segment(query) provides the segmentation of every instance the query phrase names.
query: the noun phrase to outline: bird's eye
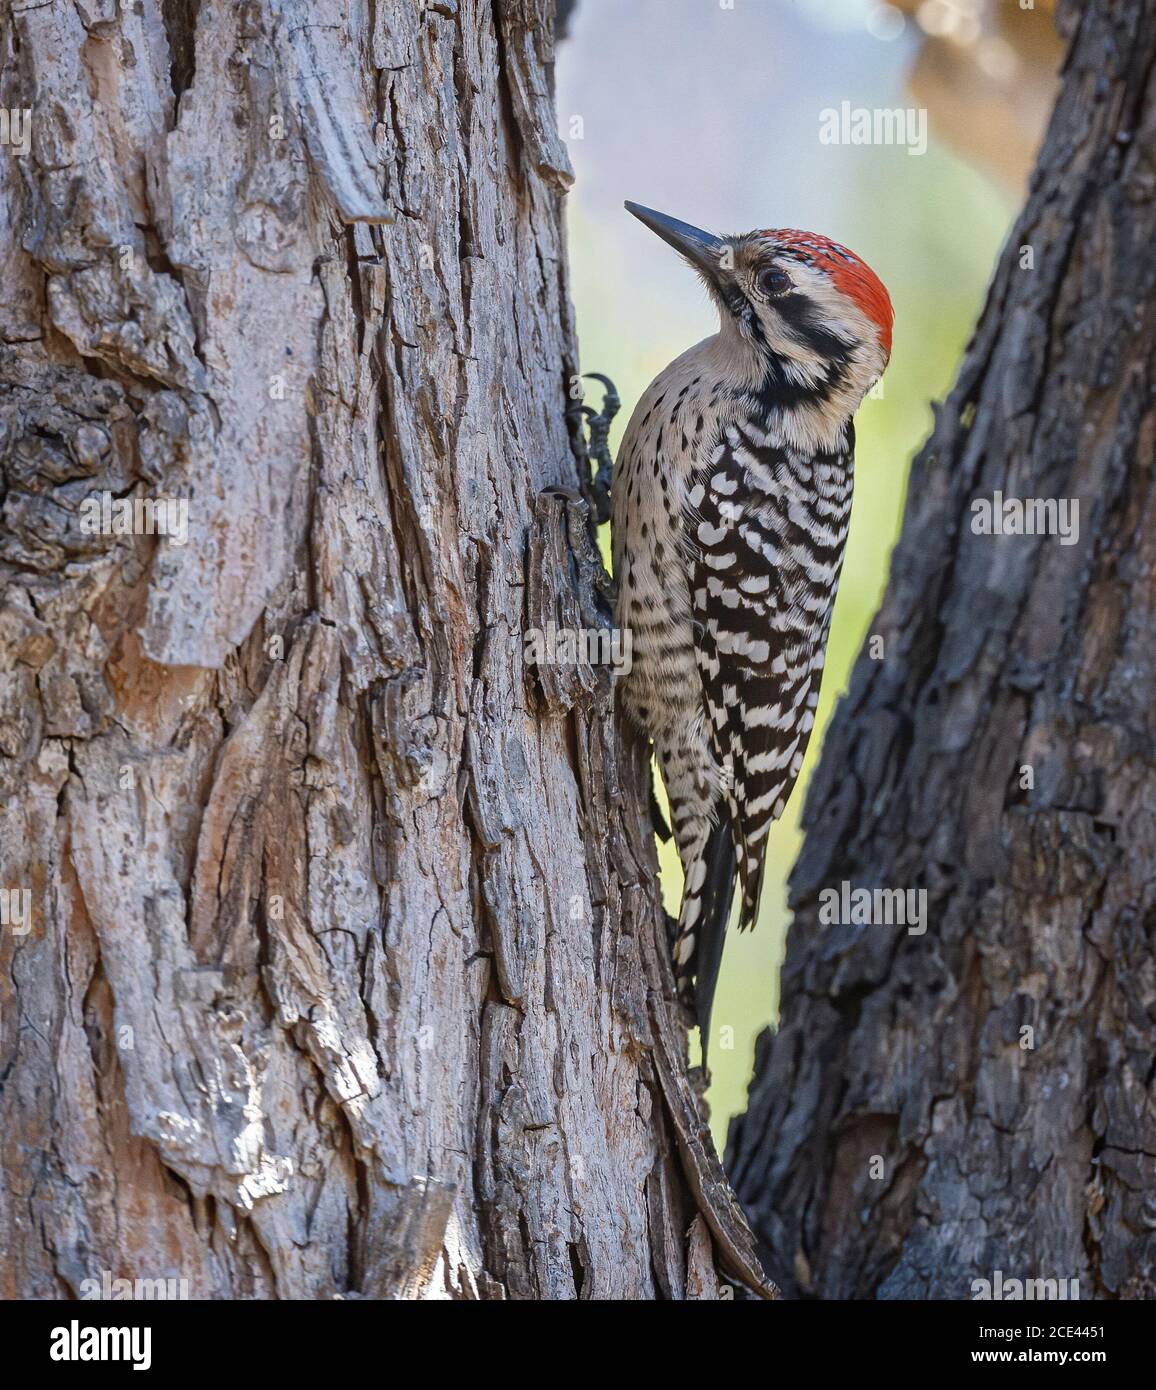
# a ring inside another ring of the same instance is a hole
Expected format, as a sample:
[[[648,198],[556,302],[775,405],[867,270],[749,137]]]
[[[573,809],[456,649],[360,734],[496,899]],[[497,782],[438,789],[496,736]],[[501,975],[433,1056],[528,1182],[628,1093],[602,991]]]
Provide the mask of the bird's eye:
[[[760,291],[769,298],[779,296],[790,290],[793,286],[790,276],[783,270],[776,266],[770,266],[761,270],[757,277],[757,284]]]

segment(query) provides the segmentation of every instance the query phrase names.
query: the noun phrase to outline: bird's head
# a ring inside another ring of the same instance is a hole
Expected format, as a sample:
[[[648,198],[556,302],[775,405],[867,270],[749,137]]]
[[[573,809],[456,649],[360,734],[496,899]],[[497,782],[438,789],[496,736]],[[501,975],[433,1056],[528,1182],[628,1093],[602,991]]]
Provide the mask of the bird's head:
[[[750,360],[761,364],[785,392],[822,391],[832,405],[851,413],[887,366],[891,349],[893,312],[888,292],[873,271],[853,252],[821,235],[785,229],[757,231],[737,236],[718,236],[628,201],[626,209],[675,249],[699,272],[717,303],[724,335],[737,336]]]

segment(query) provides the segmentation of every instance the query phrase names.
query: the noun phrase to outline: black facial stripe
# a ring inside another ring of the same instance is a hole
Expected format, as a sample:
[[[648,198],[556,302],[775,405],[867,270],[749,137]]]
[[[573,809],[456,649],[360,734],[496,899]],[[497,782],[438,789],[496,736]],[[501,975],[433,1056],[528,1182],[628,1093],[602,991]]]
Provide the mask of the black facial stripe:
[[[720,291],[729,312],[744,328],[761,351],[765,354],[769,352],[764,330],[752,303],[735,281],[731,279]]]
[[[839,338],[823,326],[818,316],[818,309],[804,294],[794,293],[784,297],[775,304],[781,317],[799,341],[803,343],[824,359],[846,363],[848,355],[848,346]]]
[[[847,369],[845,361],[829,362],[822,378],[813,384],[801,383],[788,377],[783,362],[772,354],[768,354],[765,365],[765,375],[756,390],[752,404],[758,410],[761,417],[760,422],[765,425],[772,411],[825,403],[844,383]]]
[[[780,316],[789,333],[801,344],[826,361],[844,368],[849,358],[849,347],[845,342],[822,325],[818,308],[803,292],[796,289],[770,300],[770,305]],[[765,352],[769,351],[764,329],[753,304],[734,279],[728,278],[715,286],[732,317],[742,324],[758,347]]]
[[[752,307],[748,299],[736,282],[732,280],[723,287],[723,295],[728,308],[736,317],[742,317],[751,312]]]
[[[849,365],[849,350],[846,344],[817,321],[818,308],[800,291],[795,290],[773,300],[772,304],[790,335],[824,361],[824,375],[817,382],[801,383],[791,378],[787,370],[788,363],[769,346],[763,325],[751,301],[733,278],[720,276],[714,287],[731,314],[760,352],[765,364],[765,375],[753,394],[745,391],[734,393],[744,397],[765,423],[771,411],[795,408],[807,404],[823,404],[845,383]]]

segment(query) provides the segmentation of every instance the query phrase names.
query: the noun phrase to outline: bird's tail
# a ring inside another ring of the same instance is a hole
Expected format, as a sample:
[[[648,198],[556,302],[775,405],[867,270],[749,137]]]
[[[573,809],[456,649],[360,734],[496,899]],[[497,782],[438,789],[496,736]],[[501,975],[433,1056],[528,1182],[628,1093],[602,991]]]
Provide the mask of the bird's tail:
[[[736,856],[729,817],[723,814],[712,828],[701,856],[689,868],[683,897],[675,955],[680,998],[693,1009],[700,1029],[703,1068],[706,1064],[712,1007],[734,892],[736,873]]]

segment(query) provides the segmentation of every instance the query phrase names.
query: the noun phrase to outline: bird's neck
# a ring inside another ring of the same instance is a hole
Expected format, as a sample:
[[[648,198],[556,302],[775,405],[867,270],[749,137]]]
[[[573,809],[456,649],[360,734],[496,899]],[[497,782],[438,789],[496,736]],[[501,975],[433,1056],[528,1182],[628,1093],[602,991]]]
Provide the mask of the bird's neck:
[[[765,434],[805,454],[844,451],[853,435],[850,428],[853,415],[879,374],[878,364],[866,360],[866,355],[854,349],[838,361],[803,360],[783,357],[751,341],[733,322],[724,321],[718,334],[699,346],[716,379],[726,382],[734,420],[754,420]]]

